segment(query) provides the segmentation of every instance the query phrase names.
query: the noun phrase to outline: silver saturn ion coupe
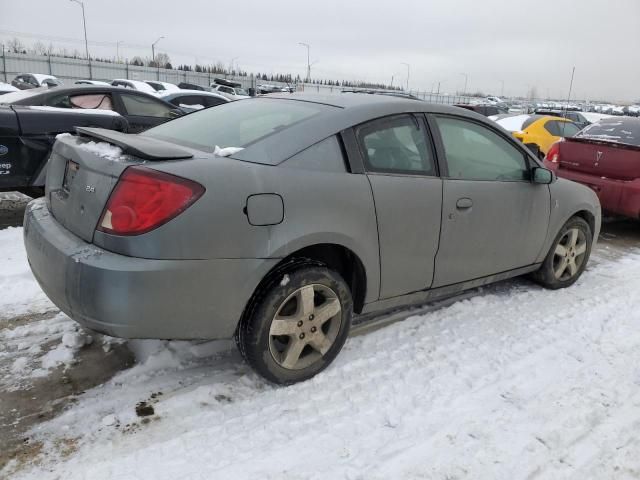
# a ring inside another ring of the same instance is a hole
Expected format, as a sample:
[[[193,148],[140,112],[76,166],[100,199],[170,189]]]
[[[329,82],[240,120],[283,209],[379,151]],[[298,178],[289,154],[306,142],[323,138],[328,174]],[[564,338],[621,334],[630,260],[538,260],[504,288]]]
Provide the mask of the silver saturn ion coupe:
[[[49,298],[66,314],[88,328],[123,338],[217,339],[234,337],[246,361],[260,374],[275,383],[288,384],[308,379],[328,366],[343,347],[352,322],[398,307],[421,304],[506,278],[527,274],[548,289],[572,285],[584,270],[600,228],[601,214],[598,198],[589,188],[554,177],[523,145],[486,118],[466,110],[386,95],[344,93],[328,96],[299,94],[251,99],[202,110],[135,135],[94,128],[78,128],[78,135],[58,138],[50,158],[45,197],[31,203],[25,215],[25,242],[32,271]]]

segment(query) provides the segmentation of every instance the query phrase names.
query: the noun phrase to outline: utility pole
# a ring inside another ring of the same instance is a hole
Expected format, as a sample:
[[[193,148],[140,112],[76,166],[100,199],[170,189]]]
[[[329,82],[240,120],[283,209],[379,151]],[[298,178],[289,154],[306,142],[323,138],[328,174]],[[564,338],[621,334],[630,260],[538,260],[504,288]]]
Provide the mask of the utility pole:
[[[231,59],[230,66],[230,73],[229,71],[230,75],[233,71],[234,60],[235,61],[240,57],[235,57]]]
[[[406,87],[406,91],[409,92],[409,86],[410,68],[410,64],[403,62],[400,63],[404,65],[407,67],[407,72]]]
[[[299,45],[306,47],[307,51],[307,74],[306,83],[310,83],[310,45],[306,43],[300,42],[299,41]]]
[[[463,92],[463,97],[466,93],[468,80],[468,74],[466,73],[461,73],[465,78],[465,82]]]
[[[89,75],[90,79],[93,79],[92,74],[92,69],[91,60],[89,55],[87,35],[85,11],[83,2],[79,0],[69,0],[76,3],[77,3],[81,6],[82,10],[83,24],[84,30],[85,46],[87,61],[88,59]]]
[[[152,42],[152,61],[154,64],[156,63],[155,58],[155,45],[161,40],[165,38],[164,36],[160,36],[153,44]],[[160,65],[156,64],[157,72],[157,79],[159,82],[160,77],[159,66]]]
[[[119,49],[119,45],[125,42],[123,41],[118,41],[116,42],[117,58],[118,63],[120,60]]]

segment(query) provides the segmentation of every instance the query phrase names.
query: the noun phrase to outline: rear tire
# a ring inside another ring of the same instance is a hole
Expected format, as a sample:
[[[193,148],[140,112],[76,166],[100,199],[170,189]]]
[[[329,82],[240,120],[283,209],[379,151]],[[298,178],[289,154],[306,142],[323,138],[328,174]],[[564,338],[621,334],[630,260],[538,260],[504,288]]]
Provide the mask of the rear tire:
[[[590,256],[593,238],[590,226],[585,220],[579,217],[572,217],[562,228],[554,240],[549,252],[539,270],[531,276],[535,281],[546,288],[553,289],[565,288],[572,285],[581,275],[585,269]]]
[[[350,329],[353,306],[351,293],[345,281],[338,273],[315,261],[303,260],[277,271],[266,280],[249,304],[236,332],[236,344],[248,364],[259,374],[271,382],[286,385],[309,379],[325,369],[335,358],[343,347]]]

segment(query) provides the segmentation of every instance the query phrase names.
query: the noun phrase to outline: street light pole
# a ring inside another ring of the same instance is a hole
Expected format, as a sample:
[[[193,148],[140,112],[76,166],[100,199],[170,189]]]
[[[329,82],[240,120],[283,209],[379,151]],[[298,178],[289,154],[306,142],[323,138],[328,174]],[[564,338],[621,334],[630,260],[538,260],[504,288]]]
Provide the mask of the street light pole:
[[[76,3],[77,3],[81,6],[82,10],[83,22],[84,33],[85,43],[86,56],[88,61],[89,73],[89,75],[90,79],[94,79],[92,77],[92,67],[88,49],[88,42],[87,37],[86,22],[85,11],[83,2],[79,0],[69,0]]]
[[[499,96],[503,97],[504,95],[504,80],[501,80],[501,95]]]
[[[463,92],[463,97],[466,93],[468,80],[468,74],[466,73],[461,73],[465,78],[465,82]]]
[[[305,46],[307,50],[307,74],[306,83],[310,83],[310,45],[306,43],[300,42],[299,41],[299,45]]]
[[[155,63],[156,63],[155,58],[155,45],[161,40],[165,38],[164,36],[160,36],[156,41],[152,43],[152,62]],[[159,82],[160,77],[159,66],[160,65],[156,64],[157,72],[157,79]]]
[[[161,40],[165,38],[164,36],[160,36],[156,41],[152,43],[152,62],[156,63],[155,62],[155,45]]]
[[[410,68],[410,64],[403,62],[400,63],[404,65],[407,67],[407,73],[406,88],[407,93],[409,90],[409,86]]]

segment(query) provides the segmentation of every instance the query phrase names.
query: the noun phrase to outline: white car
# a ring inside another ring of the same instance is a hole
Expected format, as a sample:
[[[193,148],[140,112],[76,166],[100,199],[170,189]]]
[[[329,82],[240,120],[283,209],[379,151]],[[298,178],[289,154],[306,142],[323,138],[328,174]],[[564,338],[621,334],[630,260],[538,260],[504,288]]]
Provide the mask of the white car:
[[[17,88],[11,85],[6,83],[0,82],[0,95],[3,95],[7,93],[19,91]]]
[[[79,85],[87,85],[106,86],[110,86],[111,84],[107,82],[95,80],[90,80],[85,79],[74,82],[74,84]]]
[[[156,90],[150,85],[143,81],[134,80],[128,79],[114,79],[111,83],[112,86],[116,86],[124,88],[128,88],[150,94],[157,95]]]
[[[233,87],[212,83],[210,86],[213,92],[218,93],[223,96],[231,100],[247,99],[251,97],[248,94],[243,88],[237,87]]]
[[[188,112],[194,111],[230,102],[231,100],[217,93],[197,90],[178,89],[177,91],[166,91],[158,92],[158,96],[164,100]]]
[[[504,103],[504,101],[500,98],[496,96],[487,96],[485,100],[485,102],[490,104],[492,105]]]
[[[50,75],[30,73],[23,74],[20,74],[13,79],[12,85],[20,90],[24,90],[42,87],[50,88],[59,86],[63,84],[63,82],[54,76]]]
[[[152,87],[155,91],[159,93],[180,91],[180,88],[176,85],[172,83],[150,80],[145,80],[145,84],[146,83]]]

